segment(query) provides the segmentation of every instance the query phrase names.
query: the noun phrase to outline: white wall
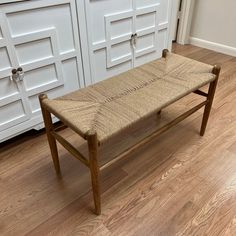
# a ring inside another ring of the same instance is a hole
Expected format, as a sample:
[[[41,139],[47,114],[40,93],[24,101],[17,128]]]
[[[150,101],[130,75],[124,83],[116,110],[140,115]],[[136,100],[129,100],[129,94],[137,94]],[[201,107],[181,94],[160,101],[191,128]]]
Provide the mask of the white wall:
[[[23,0],[0,0],[0,5],[5,3],[9,3],[16,2],[25,1]]]
[[[192,24],[190,36],[190,42],[198,46],[204,47],[235,56],[236,56],[236,0],[195,0],[195,7]]]

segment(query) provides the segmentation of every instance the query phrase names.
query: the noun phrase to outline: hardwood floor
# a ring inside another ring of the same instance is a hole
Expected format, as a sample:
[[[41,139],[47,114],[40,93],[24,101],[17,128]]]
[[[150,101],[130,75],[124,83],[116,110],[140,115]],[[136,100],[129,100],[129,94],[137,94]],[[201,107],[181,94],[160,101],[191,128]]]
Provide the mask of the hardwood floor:
[[[31,132],[9,141],[1,145],[0,160],[0,235],[97,235],[133,235],[137,236],[152,235],[164,236],[181,235],[236,235],[236,111],[235,107],[236,95],[236,58],[225,55],[190,45],[182,46],[175,44],[173,48],[174,52],[200,61],[212,64],[218,63],[222,64],[222,71],[209,123],[204,137],[200,137],[199,133],[202,116],[202,110],[198,112],[177,126],[102,173],[102,216],[97,216],[92,213],[93,205],[89,172],[78,160],[72,158],[63,148],[59,146],[62,174],[62,178],[58,180],[54,171],[44,131],[38,132]],[[181,111],[186,110],[203,98],[193,94],[173,105],[163,111],[161,116],[148,118],[145,122],[132,129],[130,135],[123,134],[110,141],[109,149],[101,149],[101,162],[105,162],[121,150],[135,142],[152,130],[154,126],[160,125],[173,118]],[[87,152],[84,142],[68,129],[61,131],[63,135],[73,142],[83,152]]]

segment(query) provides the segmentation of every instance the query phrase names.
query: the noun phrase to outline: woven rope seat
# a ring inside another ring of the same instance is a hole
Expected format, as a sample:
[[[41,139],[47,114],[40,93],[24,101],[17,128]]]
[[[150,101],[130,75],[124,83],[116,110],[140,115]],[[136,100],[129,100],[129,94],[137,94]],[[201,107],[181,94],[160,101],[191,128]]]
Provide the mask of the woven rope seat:
[[[103,142],[119,132],[134,124],[138,121],[160,110],[188,94],[209,83],[215,79],[215,75],[212,72],[213,66],[212,66],[171,53],[167,53],[166,57],[151,62],[114,77],[79,90],[56,99],[44,99],[43,103],[49,111],[58,117],[62,121],[80,135],[86,139],[86,136],[89,131],[94,131],[97,133],[98,143]]]

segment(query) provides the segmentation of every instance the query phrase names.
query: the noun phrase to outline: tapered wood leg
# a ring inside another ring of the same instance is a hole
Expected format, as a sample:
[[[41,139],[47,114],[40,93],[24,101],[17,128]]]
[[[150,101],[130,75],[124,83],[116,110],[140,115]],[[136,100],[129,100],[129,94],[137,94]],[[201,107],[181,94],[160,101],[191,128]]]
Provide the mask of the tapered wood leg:
[[[221,68],[218,66],[214,66],[212,73],[216,75],[216,79],[212,82],[211,82],[209,87],[207,99],[208,101],[207,106],[206,104],[205,109],[204,111],[202,123],[201,127],[200,134],[202,137],[205,133],[205,132],[207,125],[208,121],[212,106],[216,89],[220,72]]]
[[[98,215],[102,214],[101,213],[101,200],[100,181],[100,171],[98,163],[98,146],[97,135],[95,132],[91,131],[92,132],[88,132],[87,139],[88,143],[89,155],[89,161],[91,177],[93,194],[94,201],[95,207],[95,213]]]
[[[162,57],[165,58],[166,58],[168,53],[169,53],[169,50],[167,49],[163,49],[162,53]]]
[[[41,107],[43,117],[45,125],[45,127],[47,135],[49,145],[53,161],[56,172],[59,177],[61,174],[59,161],[58,154],[57,146],[56,141],[52,134],[51,135],[51,131],[53,131],[53,125],[51,117],[51,115],[45,108],[42,102],[45,99],[47,99],[47,95],[43,94],[41,94],[40,96],[39,94],[39,99]]]

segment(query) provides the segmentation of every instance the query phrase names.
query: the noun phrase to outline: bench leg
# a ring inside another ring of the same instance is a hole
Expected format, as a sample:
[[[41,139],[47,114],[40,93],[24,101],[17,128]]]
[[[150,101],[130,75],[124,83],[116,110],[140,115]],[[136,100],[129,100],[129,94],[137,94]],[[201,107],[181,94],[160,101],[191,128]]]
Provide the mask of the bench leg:
[[[89,160],[90,170],[92,185],[93,195],[95,207],[95,213],[98,215],[102,214],[101,213],[101,200],[100,181],[100,171],[98,163],[98,147],[97,134],[94,132],[89,132],[87,138],[88,142],[89,156]]]
[[[53,125],[51,115],[44,107],[42,103],[43,100],[47,98],[47,97],[48,96],[43,94],[39,96],[40,103],[42,112],[45,125],[45,127],[47,135],[48,141],[50,148],[51,153],[54,165],[57,174],[59,177],[61,173],[60,169],[60,165],[58,156],[58,152],[55,138],[53,136],[51,133],[51,132],[53,129]]]
[[[212,82],[211,82],[209,87],[207,99],[208,101],[207,106],[206,104],[205,109],[204,111],[202,123],[200,133],[201,136],[204,136],[208,121],[212,106],[216,89],[220,72],[220,67],[216,66],[215,66],[212,73],[216,75],[216,79]]]

